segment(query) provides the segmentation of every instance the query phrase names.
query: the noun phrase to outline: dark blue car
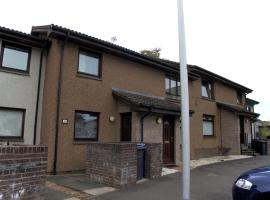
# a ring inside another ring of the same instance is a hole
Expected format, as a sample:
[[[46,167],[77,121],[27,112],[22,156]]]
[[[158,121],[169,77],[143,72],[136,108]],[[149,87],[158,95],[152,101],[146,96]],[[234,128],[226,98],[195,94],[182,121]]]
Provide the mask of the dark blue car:
[[[234,200],[270,200],[270,167],[264,167],[260,168],[257,168],[246,172],[241,175],[234,183],[232,191],[233,199]]]

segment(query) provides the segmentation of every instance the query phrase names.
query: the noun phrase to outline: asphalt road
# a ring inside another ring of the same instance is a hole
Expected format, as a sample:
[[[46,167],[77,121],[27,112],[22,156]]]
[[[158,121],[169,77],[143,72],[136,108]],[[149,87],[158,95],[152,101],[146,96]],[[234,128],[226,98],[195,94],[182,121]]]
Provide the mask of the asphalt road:
[[[270,156],[259,156],[251,158],[224,162],[201,167],[191,171],[191,200],[231,200],[231,188],[234,181],[241,173],[247,170],[259,167],[270,165]],[[97,198],[97,200],[181,200],[181,173],[176,173],[156,179],[144,182],[131,187],[125,188],[115,192],[107,194],[101,197]]]

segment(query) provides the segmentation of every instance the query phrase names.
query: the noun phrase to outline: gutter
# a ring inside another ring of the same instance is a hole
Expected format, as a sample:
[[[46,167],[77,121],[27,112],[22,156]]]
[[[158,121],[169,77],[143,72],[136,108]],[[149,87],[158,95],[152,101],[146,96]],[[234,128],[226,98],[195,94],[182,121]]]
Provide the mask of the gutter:
[[[189,65],[190,68],[190,72],[196,73],[201,75],[210,77],[218,81],[222,82],[226,84],[234,87],[243,91],[247,93],[251,93],[253,90],[235,82],[228,79],[217,74],[200,67],[195,65]]]
[[[152,108],[149,108],[148,112],[143,115],[140,119],[141,127],[141,141],[139,142],[143,143],[144,131],[144,119],[152,113]]]
[[[140,63],[145,64],[156,67],[167,72],[179,73],[179,70],[176,69],[167,64],[161,62],[155,59],[142,55],[141,54],[119,46],[110,44],[107,42],[93,37],[77,34],[79,33],[74,33],[74,31],[63,28],[57,27],[54,25],[47,25],[49,26],[32,27],[32,34],[34,34],[40,32],[47,32],[51,31],[50,33],[52,37],[57,37],[62,39],[65,38],[67,33],[69,33],[69,37],[68,38],[70,41],[78,43],[83,46],[89,46],[105,52],[124,57],[129,58],[129,59]]]
[[[61,89],[63,74],[62,75],[63,69],[63,64],[64,52],[65,46],[70,34],[71,33],[67,32],[64,40],[61,46],[60,61],[59,72],[58,77],[58,81],[57,98],[56,116],[56,120],[55,131],[56,129],[55,136],[54,152],[53,169],[53,175],[56,175],[57,164],[58,154],[58,146],[59,132],[60,114],[60,109],[61,93]]]
[[[35,114],[34,131],[33,141],[33,145],[36,145],[37,126],[38,117],[39,109],[40,96],[41,84],[41,78],[43,66],[43,59],[44,49],[45,45],[43,45],[40,56],[39,72],[38,79],[38,83],[37,92],[36,103]]]

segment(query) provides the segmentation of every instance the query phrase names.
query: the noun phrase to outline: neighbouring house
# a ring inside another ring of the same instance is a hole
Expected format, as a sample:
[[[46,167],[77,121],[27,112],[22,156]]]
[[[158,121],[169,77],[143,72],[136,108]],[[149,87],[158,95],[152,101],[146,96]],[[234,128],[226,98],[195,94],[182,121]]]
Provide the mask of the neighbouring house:
[[[119,46],[69,29],[54,25],[32,27],[31,38],[43,38],[49,41],[50,45],[46,51],[46,60],[44,68],[44,83],[40,88],[42,95],[42,113],[40,143],[48,145],[48,172],[62,172],[86,169],[86,146],[94,142],[131,142],[162,143],[162,159],[164,165],[181,165],[180,98],[179,63],[166,60],[149,57]],[[242,138],[243,133],[248,133],[248,126],[245,126],[245,120],[254,121],[259,115],[246,108],[246,95],[253,90],[195,65],[188,65],[189,85],[190,111],[191,145],[191,159],[226,154],[240,154],[243,147]]]
[[[252,140],[257,138],[258,136],[256,132],[256,123],[258,120],[258,118],[256,117],[250,117],[246,119],[245,120],[245,130],[248,130],[245,133],[244,137],[242,139],[242,144],[243,144],[247,147],[251,147],[251,144]],[[246,109],[248,112],[253,113],[255,112],[255,110],[254,106],[258,104],[259,104],[259,102],[249,98],[246,98],[246,104],[245,102],[246,108]]]
[[[22,142],[26,144],[34,144],[39,143],[40,136],[42,104],[43,82],[43,76],[46,63],[44,49],[46,46],[46,41],[38,37],[20,32],[1,27],[0,28],[0,91],[1,95],[0,100],[0,138],[1,142]]]

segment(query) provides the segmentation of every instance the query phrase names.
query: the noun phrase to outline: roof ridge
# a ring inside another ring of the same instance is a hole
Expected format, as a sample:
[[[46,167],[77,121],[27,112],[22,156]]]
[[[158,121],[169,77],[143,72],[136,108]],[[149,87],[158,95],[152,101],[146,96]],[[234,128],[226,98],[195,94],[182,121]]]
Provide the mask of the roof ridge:
[[[53,24],[49,24],[51,25],[44,26],[40,26],[32,27],[32,32],[34,32],[35,27],[38,31],[38,28],[50,28],[52,32],[53,31],[65,33],[69,33],[75,37],[79,38],[79,39],[88,41],[93,42],[99,45],[103,45],[111,50],[116,52],[119,51],[126,55],[133,56],[137,57],[138,59],[142,59],[151,64],[169,71],[175,73],[179,73],[179,62],[173,61],[166,59],[161,58],[157,58],[145,55],[134,50],[129,49],[126,47],[121,46],[105,40],[94,37],[90,35],[57,25]],[[203,68],[196,65],[191,65],[187,64],[190,70],[189,72],[198,73],[206,73],[210,76],[229,85],[233,86],[249,93],[253,91],[252,90],[238,83],[231,80],[220,75]]]
[[[86,34],[75,30],[58,25],[54,24],[50,24],[48,25],[34,26],[32,27],[32,31],[33,33],[34,29],[43,28],[49,28],[57,30],[58,28],[58,31],[63,31],[73,33],[79,35],[83,37],[90,38],[98,41],[104,44],[109,45],[120,50],[128,51],[128,52],[145,58],[153,62],[158,62],[159,64],[166,65],[170,67],[173,67],[163,62],[162,59],[160,59],[145,55],[139,52],[128,48],[117,44],[115,44],[109,41],[95,37],[91,35]],[[172,60],[171,62],[173,62]]]
[[[14,32],[21,34],[27,35],[28,36],[33,36],[29,33],[24,32],[9,28],[2,26],[0,26],[0,29],[3,30],[7,31]]]
[[[37,42],[42,42],[42,43],[46,41],[46,39],[33,35],[29,33],[24,32],[9,28],[2,26],[0,26],[0,33],[1,37],[3,34],[4,36],[7,35],[11,37],[17,37],[27,40],[31,40]]]

